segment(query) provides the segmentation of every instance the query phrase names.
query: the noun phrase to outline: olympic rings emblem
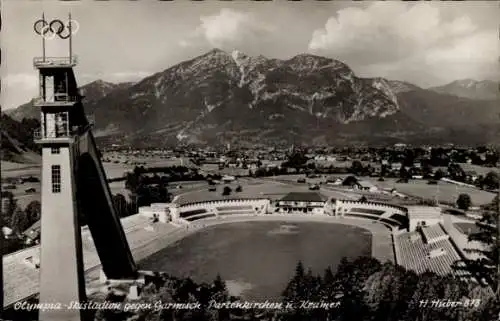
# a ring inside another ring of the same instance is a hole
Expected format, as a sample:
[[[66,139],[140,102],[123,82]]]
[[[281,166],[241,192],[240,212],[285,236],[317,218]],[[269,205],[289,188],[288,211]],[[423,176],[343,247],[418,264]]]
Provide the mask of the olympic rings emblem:
[[[50,23],[43,19],[40,19],[34,23],[34,29],[35,33],[43,37],[48,40],[52,40],[57,36],[62,39],[68,39],[70,35],[70,21],[71,23],[71,34],[76,34],[79,29],[79,23],[75,20],[71,19],[64,23],[60,20],[56,19],[52,20]]]

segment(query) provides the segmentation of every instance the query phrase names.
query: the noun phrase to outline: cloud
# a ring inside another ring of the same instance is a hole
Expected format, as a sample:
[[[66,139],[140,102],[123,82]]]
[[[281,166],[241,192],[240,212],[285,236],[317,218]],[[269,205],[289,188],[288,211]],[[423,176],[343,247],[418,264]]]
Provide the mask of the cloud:
[[[258,19],[250,13],[242,12],[227,8],[223,8],[216,15],[200,16],[200,24],[193,34],[187,39],[181,40],[178,44],[182,47],[188,47],[198,44],[200,38],[211,47],[218,48],[226,50],[241,49],[249,47],[253,44],[265,42],[270,36],[275,29],[270,25]]]
[[[3,108],[7,109],[16,107],[27,102],[38,94],[38,76],[34,73],[18,73],[14,74],[8,74],[2,77],[2,83],[1,81],[2,91],[2,95],[0,95],[0,101]]]
[[[353,65],[379,71],[385,68],[387,72],[396,73],[396,68],[411,70],[409,63],[416,63],[423,67],[435,68],[439,70],[455,68],[455,75],[461,74],[458,70],[464,70],[460,64],[469,65],[468,72],[472,70],[471,64],[475,64],[480,69],[479,65],[494,63],[499,54],[496,32],[480,30],[466,14],[446,20],[444,14],[445,6],[440,7],[429,3],[412,4],[389,2],[377,2],[365,8],[346,8],[338,11],[336,16],[330,17],[322,28],[315,30],[309,43],[309,50],[315,53],[331,56]]]
[[[38,78],[36,74],[34,73],[19,73],[17,74],[10,74],[4,77],[3,78],[3,82],[6,87],[17,87],[32,88],[36,88],[38,85]]]
[[[437,46],[428,52],[426,54],[426,59],[429,63],[434,64],[445,62],[465,63],[488,62],[493,63],[498,59],[499,51],[497,36],[497,32],[486,32],[481,32],[465,37],[458,39],[454,43],[447,46]]]

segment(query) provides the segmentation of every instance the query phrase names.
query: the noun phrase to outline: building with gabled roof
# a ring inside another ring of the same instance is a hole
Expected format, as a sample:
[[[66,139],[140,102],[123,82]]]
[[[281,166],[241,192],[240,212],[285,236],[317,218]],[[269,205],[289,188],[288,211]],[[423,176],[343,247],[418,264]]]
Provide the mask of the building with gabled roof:
[[[313,214],[324,214],[324,206],[326,202],[327,198],[321,194],[316,192],[291,192],[286,195],[277,202],[278,212],[287,213],[297,213],[297,212]]]

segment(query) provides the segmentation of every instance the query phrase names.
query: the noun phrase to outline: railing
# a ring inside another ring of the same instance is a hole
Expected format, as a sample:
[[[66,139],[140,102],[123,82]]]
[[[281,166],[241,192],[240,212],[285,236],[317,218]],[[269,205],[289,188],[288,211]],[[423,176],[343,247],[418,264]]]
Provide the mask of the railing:
[[[33,63],[34,67],[45,66],[73,66],[77,64],[77,56],[73,56],[71,57],[36,57],[33,59]]]
[[[55,139],[68,138],[73,136],[73,135],[69,130],[65,132],[55,132],[57,131],[44,132],[40,129],[38,129],[33,132],[33,137],[36,142],[36,140],[47,139]]]
[[[36,140],[40,140],[42,138],[42,134],[41,129],[38,129],[34,131],[33,134],[33,138],[36,142]]]
[[[79,101],[80,97],[81,96],[73,96],[65,94],[55,94],[54,96],[45,98],[43,97],[38,97],[34,99],[34,105],[53,105],[71,103],[75,103]]]

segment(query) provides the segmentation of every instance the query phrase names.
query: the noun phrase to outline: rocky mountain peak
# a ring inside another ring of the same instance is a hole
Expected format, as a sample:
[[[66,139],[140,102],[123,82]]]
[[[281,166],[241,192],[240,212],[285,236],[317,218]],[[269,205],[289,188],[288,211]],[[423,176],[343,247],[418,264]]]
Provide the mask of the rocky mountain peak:
[[[485,111],[481,113],[469,108],[470,101],[424,89],[405,82],[388,80],[381,78],[360,78],[344,63],[334,59],[307,54],[301,54],[286,60],[270,59],[263,56],[252,56],[237,50],[229,52],[218,49],[213,50],[147,77],[131,86],[127,84],[113,85],[103,81],[96,81],[81,87],[86,97],[84,103],[87,112],[94,113],[97,125],[95,130],[104,136],[116,135],[122,140],[152,144],[176,144],[180,140],[191,143],[249,142],[260,143],[281,143],[293,138],[298,141],[319,140],[325,142],[338,139],[350,141],[350,137],[364,137],[369,140],[378,135],[385,137],[412,135],[423,128],[423,123],[438,119],[432,126],[441,126],[443,122],[462,125],[471,123],[471,119],[478,119],[475,123],[490,122],[489,105],[485,105]],[[26,110],[31,109],[28,105],[19,109],[19,114],[26,114]]]

